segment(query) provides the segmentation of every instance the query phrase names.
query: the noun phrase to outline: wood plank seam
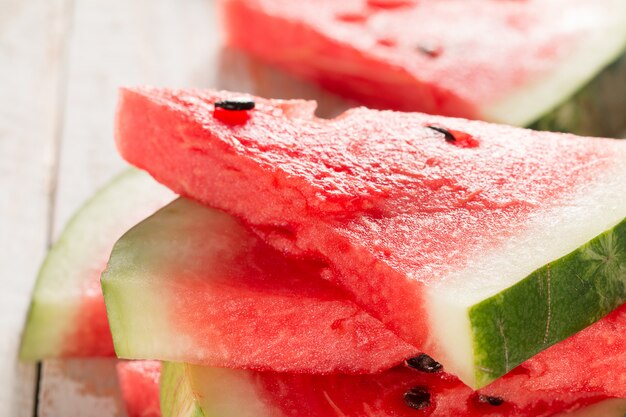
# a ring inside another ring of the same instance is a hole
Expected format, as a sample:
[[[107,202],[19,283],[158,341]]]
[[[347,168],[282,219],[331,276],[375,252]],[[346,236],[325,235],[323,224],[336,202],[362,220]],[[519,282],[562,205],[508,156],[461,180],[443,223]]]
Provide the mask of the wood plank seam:
[[[47,188],[47,208],[46,219],[47,228],[46,233],[47,249],[49,250],[53,243],[54,219],[57,195],[60,159],[66,107],[66,101],[68,85],[69,51],[74,19],[74,0],[63,0],[57,18],[62,20],[58,23],[60,32],[58,39],[59,68],[56,89],[54,124],[52,143],[53,149],[49,169]],[[32,416],[38,417],[40,410],[40,395],[42,372],[42,363],[38,362],[37,366]]]

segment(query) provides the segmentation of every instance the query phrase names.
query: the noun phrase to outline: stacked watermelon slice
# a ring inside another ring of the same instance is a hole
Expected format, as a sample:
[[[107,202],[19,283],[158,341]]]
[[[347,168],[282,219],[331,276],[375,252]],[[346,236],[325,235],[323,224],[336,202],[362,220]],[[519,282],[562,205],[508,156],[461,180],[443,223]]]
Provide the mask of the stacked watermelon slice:
[[[457,116],[545,129],[612,135],[625,128],[626,4],[621,0],[420,0],[221,0],[228,44],[334,91],[376,107],[444,115],[353,109],[331,120],[317,119],[313,101],[271,100],[231,92],[138,88],[122,89],[115,132],[121,156],[143,171],[130,168],[97,193],[72,219],[44,262],[36,286],[21,348],[22,359],[119,356],[118,374],[129,417],[212,417],[585,416],[622,417],[626,411],[626,245],[626,141],[586,138],[446,117]]]
[[[623,116],[626,100],[626,3],[621,0],[527,0],[521,1],[473,0],[220,0],[228,45],[252,55],[260,60],[346,97],[376,108],[415,111],[569,132],[585,135],[612,137],[626,130],[626,121]]]
[[[356,109],[330,121],[313,117],[314,103],[263,99],[226,92],[142,88],[122,90],[117,125],[117,143],[123,156],[183,197],[174,200],[171,192],[135,169],[119,176],[75,216],[46,261],[36,288],[22,348],[23,358],[111,355],[109,325],[119,358],[165,361],[158,388],[159,364],[123,363],[118,370],[131,416],[282,416],[551,416],[578,410],[586,415],[623,415],[626,395],[626,342],[621,336],[626,330],[626,167],[626,142],[545,133],[445,117]],[[107,254],[112,253],[102,277],[104,300],[95,283]],[[120,237],[124,230],[147,215],[151,215]]]

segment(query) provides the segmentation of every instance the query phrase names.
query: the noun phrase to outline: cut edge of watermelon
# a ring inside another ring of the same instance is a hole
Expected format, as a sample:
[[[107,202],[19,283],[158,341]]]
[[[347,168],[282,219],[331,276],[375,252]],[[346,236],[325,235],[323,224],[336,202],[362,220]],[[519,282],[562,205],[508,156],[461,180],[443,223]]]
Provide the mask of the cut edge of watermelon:
[[[430,327],[441,344],[433,349],[434,355],[467,384],[474,387],[481,387],[509,371],[539,351],[523,353],[526,348],[522,347],[518,356],[512,346],[524,346],[524,339],[506,337],[507,322],[503,314],[516,314],[527,327],[527,331],[514,334],[544,339],[542,345],[546,348],[589,325],[588,319],[570,321],[567,327],[562,327],[558,313],[568,308],[576,312],[576,305],[554,303],[559,293],[574,292],[577,288],[568,289],[572,281],[571,276],[584,261],[591,261],[594,255],[589,251],[616,251],[605,255],[615,255],[619,260],[624,254],[617,249],[622,246],[626,247],[626,202],[617,191],[626,183],[626,166],[616,164],[555,209],[543,210],[532,217],[525,232],[472,261],[470,265],[449,275],[449,279],[427,290],[427,295]],[[527,305],[520,309],[503,309],[498,306],[516,301],[518,294],[528,294],[529,290],[537,292],[536,305]],[[625,301],[618,291],[608,298],[607,305],[597,306],[594,321],[598,320]],[[601,278],[618,284],[626,279],[617,272],[608,271]],[[602,300],[599,287],[591,294]],[[483,343],[499,348],[485,350]],[[604,254],[600,253],[597,262],[600,267]],[[482,285],[468,288],[468,282]],[[572,297],[567,302],[577,302],[578,297]],[[476,337],[488,331],[481,341]],[[468,363],[474,363],[474,368],[467,368]]]
[[[157,323],[163,326],[170,322],[167,312],[160,303],[161,295],[150,286],[132,279],[134,275],[130,272],[125,275],[120,275],[119,279],[130,281],[126,287],[120,287],[113,285],[109,285],[104,282],[102,287],[107,306],[107,314],[116,355],[121,359],[144,359],[149,360],[154,359],[167,360],[169,355],[159,355],[159,339],[151,336],[156,333],[150,331],[151,325],[145,323]],[[150,301],[142,303],[142,314],[128,315],[120,314],[126,311],[136,310],[135,299],[129,297],[125,297],[120,293],[126,290],[132,293],[139,292],[143,293],[142,301]],[[161,329],[164,334],[175,334],[174,330]],[[178,344],[184,344],[185,340],[178,340]],[[137,340],[141,340],[142,344],[132,343]],[[192,340],[186,342],[192,347]],[[110,305],[114,299],[114,308]]]
[[[527,84],[522,85],[518,92],[486,107],[481,110],[481,118],[494,122],[519,126],[526,126],[541,119],[545,115],[567,101],[578,91],[590,82],[608,66],[619,59],[626,49],[626,3],[619,0],[614,0],[612,8],[613,21],[606,24],[603,31],[596,31],[593,36],[587,36],[574,52],[549,74],[531,85]],[[585,16],[578,16],[583,23]],[[572,22],[573,26],[581,22]]]
[[[161,377],[161,409],[164,417],[195,417],[214,416],[260,417],[271,415],[279,416],[283,414],[279,410],[271,411],[272,407],[262,400],[260,393],[255,390],[249,373],[245,371],[236,371],[226,368],[217,368],[199,367],[184,363],[164,362]],[[202,377],[202,372],[193,372],[194,369],[201,369],[209,374],[208,378],[195,378],[199,373]]]
[[[187,374],[188,368],[187,364],[168,362],[163,362],[160,381],[160,406],[163,417],[171,416],[200,417],[206,417],[197,401],[195,400],[194,391],[191,381]],[[232,415],[238,415],[237,409]],[[246,397],[246,401],[250,400]]]

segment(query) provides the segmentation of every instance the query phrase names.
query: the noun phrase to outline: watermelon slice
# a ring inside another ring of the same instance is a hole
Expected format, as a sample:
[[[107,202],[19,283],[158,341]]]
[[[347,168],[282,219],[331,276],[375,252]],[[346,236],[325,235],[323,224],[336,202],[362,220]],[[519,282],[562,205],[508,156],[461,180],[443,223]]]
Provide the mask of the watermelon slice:
[[[305,261],[291,262],[268,248],[230,216],[186,199],[178,199],[126,233],[116,245],[102,280],[113,335],[121,357],[138,359],[151,358],[200,363],[223,367],[323,373],[340,371],[355,372],[385,370],[419,353],[354,305],[349,298],[322,280],[316,268],[308,272]],[[515,397],[516,390],[556,392],[593,392],[609,397],[626,397],[626,339],[615,336],[626,333],[626,304],[592,326],[544,351],[525,362],[514,372],[494,382],[485,392],[498,396]]]
[[[219,417],[228,415],[225,408],[229,406],[235,410],[231,415],[246,416],[246,408],[229,403],[240,390],[247,388],[241,384],[231,384],[239,378],[246,383],[245,375],[251,376],[249,372],[233,371],[194,367],[180,364],[167,364],[169,378],[163,386],[163,401],[166,406],[166,417],[209,416]],[[160,417],[159,393],[160,363],[151,361],[120,362],[117,368],[121,391],[127,408],[128,417]],[[541,411],[544,415],[559,406],[559,401],[552,398],[536,400],[537,392],[531,394],[517,395],[524,398],[522,405],[514,406],[509,400],[507,405],[494,406],[488,402],[488,395],[471,393],[468,409],[483,412],[477,415],[494,415],[487,412],[492,410],[500,415],[506,410],[517,409],[513,414],[509,413],[504,415],[519,415],[519,409]],[[626,400],[616,399],[603,400],[574,412],[558,415],[572,417],[622,417],[626,411]],[[211,376],[216,379],[218,374],[231,374],[232,378],[225,379],[238,391],[226,394],[226,401],[219,401],[222,407],[216,415],[208,412],[220,406],[212,401],[206,408],[201,407],[203,402],[200,396],[203,392],[210,391],[217,381],[210,379],[206,385],[201,381]],[[465,388],[460,387],[439,393],[436,404],[437,411],[430,415],[441,415],[442,410],[450,409],[454,400],[462,400],[463,394],[470,392]],[[453,386],[456,384],[443,375],[432,377],[421,375],[433,385]],[[589,398],[574,400],[571,408],[593,400],[593,395]],[[200,383],[201,388],[188,391],[194,382]],[[464,410],[455,417],[467,416],[472,411]],[[191,371],[182,376],[179,371],[184,368]],[[181,384],[175,388],[172,383],[178,379]],[[558,393],[559,398],[565,398],[568,394]],[[253,384],[249,384],[253,395],[255,396]],[[426,416],[432,409],[421,413]],[[332,377],[322,378],[328,382]],[[262,378],[267,378],[266,374],[260,374]],[[295,385],[296,390],[303,385]],[[292,391],[286,395],[295,395]],[[284,378],[283,374],[277,378]]]
[[[359,100],[370,107],[422,112],[478,119],[522,126],[531,125],[592,135],[614,136],[626,130],[626,54],[626,3],[621,0],[535,0],[519,1],[481,0],[380,1],[360,0],[222,0],[222,6],[228,44],[305,79],[312,80],[341,95]]]
[[[102,189],[79,210],[67,225],[45,259],[38,276],[22,341],[20,353],[21,359],[31,361],[57,357],[106,357],[115,355],[99,279],[115,241],[129,228],[143,218],[173,199],[173,193],[158,184],[143,172],[131,169],[117,177]]]
[[[265,244],[232,217],[189,200],[178,199],[126,233],[114,247],[106,270],[101,277],[110,325],[118,357],[130,359],[155,359],[204,364],[212,366],[317,373],[370,373],[390,368],[419,353],[417,349],[400,340],[379,322],[352,303],[342,291],[320,278],[320,266],[314,263],[288,259]]]
[[[237,97],[234,93],[141,88],[123,90],[117,120],[117,144],[124,157],[179,193],[242,217],[274,246],[298,256],[329,263],[328,277],[351,293],[356,302],[405,340],[446,364],[448,370],[473,387],[483,386],[544,349],[603,317],[626,300],[626,165],[626,143],[616,140],[582,138],[434,116],[355,109],[329,121],[313,117],[313,102],[256,100],[256,110],[228,112],[212,103]]]
[[[418,416],[441,417],[479,417],[483,416],[504,417],[546,417],[580,409],[586,406],[606,400],[605,396],[592,392],[573,393],[566,390],[528,391],[517,389],[512,396],[502,397],[474,392],[458,380],[446,374],[420,373],[414,370],[399,367],[374,375],[335,375],[321,376],[273,373],[203,367],[186,364],[165,363],[161,383],[161,407],[164,417],[183,417],[200,416],[223,417],[229,416],[248,417],[326,417],[330,416],[345,417],[403,417]],[[526,382],[528,376],[520,374],[510,378],[511,382]],[[623,402],[617,411],[601,416],[615,415],[622,417],[625,408]]]
[[[126,407],[127,417],[161,417],[159,394],[159,385],[161,370],[161,363],[157,361],[122,361],[117,364],[117,369],[118,379],[123,399]]]

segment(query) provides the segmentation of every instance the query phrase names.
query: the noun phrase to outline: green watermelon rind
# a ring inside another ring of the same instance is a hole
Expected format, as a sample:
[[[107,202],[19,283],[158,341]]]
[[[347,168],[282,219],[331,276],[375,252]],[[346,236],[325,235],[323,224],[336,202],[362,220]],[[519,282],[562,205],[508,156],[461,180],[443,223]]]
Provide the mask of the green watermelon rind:
[[[592,324],[626,301],[626,219],[572,252],[536,270],[529,276],[504,291],[473,306],[469,310],[471,329],[474,336],[473,346],[476,382],[482,387],[505,374],[530,357]]]
[[[626,118],[624,114],[626,107],[626,52],[605,68],[595,77],[572,96],[528,126],[529,128],[537,130],[565,132],[586,136],[616,137],[624,134],[626,130]]]

